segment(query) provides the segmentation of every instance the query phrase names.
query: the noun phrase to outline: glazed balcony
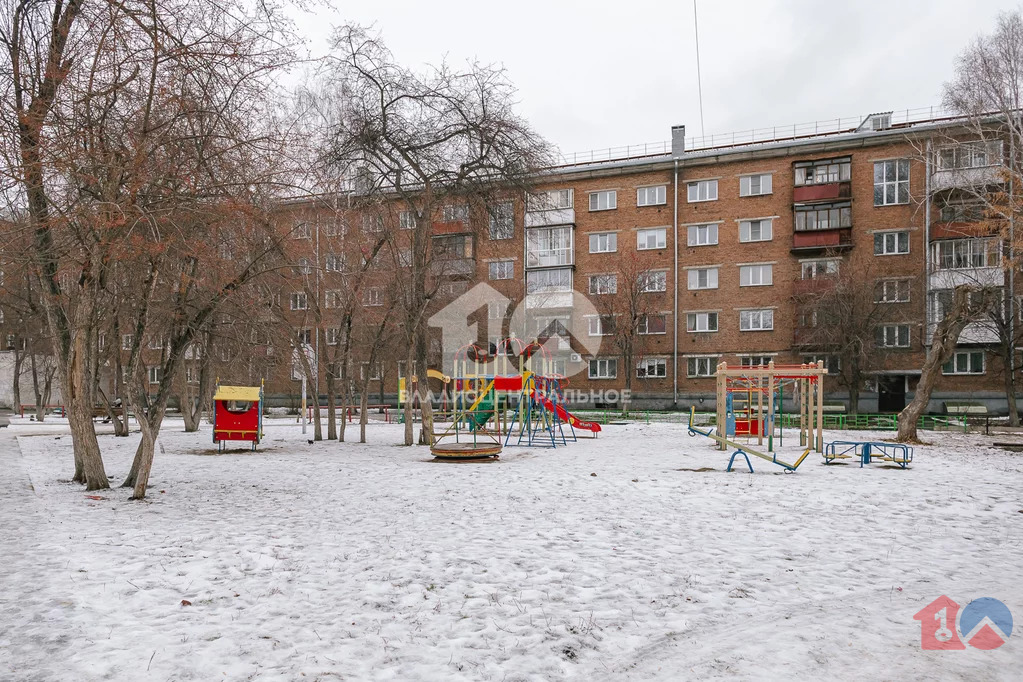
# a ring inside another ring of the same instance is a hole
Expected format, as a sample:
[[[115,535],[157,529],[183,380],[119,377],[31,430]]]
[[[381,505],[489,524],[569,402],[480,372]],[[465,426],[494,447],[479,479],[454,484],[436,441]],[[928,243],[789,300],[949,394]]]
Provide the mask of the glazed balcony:
[[[561,208],[557,209],[526,211],[524,220],[526,228],[555,226],[562,225],[575,225],[575,211],[571,208]]]
[[[851,182],[832,182],[834,183],[816,184],[811,184],[793,187],[793,201],[796,203],[810,203],[820,201],[831,201],[851,198],[852,193],[851,188]]]
[[[791,252],[806,253],[816,251],[834,251],[847,249],[852,247],[852,226],[839,228],[798,231],[794,231]]]

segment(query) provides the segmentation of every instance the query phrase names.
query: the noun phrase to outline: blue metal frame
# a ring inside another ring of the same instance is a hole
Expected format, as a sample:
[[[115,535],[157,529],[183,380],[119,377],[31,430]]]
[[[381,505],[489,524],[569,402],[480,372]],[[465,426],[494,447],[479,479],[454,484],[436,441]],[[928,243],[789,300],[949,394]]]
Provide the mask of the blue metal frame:
[[[904,444],[869,441],[834,441],[827,444],[823,454],[826,464],[830,464],[837,459],[851,457],[859,459],[861,469],[866,464],[870,464],[876,459],[893,462],[905,470],[913,460],[913,448]]]

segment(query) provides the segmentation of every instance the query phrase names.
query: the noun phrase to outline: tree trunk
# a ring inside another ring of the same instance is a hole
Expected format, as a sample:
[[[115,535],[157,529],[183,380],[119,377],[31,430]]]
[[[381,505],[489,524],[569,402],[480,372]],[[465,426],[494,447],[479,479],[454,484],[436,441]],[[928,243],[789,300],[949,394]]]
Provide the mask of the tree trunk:
[[[145,498],[155,453],[155,443],[161,427],[166,411],[165,398],[164,403],[152,405],[148,410],[143,410],[141,405],[132,405],[142,437],[140,441],[128,475],[120,487],[133,487],[132,500],[140,500]]]
[[[914,398],[898,415],[898,431],[896,441],[901,442],[918,442],[917,423],[927,406],[936,383],[940,380],[942,366],[954,353],[960,334],[971,319],[968,287],[960,286],[955,289],[951,307],[936,327],[929,350],[922,369],[920,378]]]
[[[64,401],[68,416],[76,462],[74,482],[84,482],[87,490],[109,489],[109,481],[105,472],[92,417],[93,406],[89,398],[93,382],[89,370],[87,339],[87,330],[93,317],[94,300],[91,293],[84,289],[76,311],[75,332],[72,336],[67,374],[68,381],[64,388]]]
[[[423,445],[433,446],[433,425],[432,402],[429,395],[428,371],[427,340],[425,335],[421,334],[417,336],[416,346],[418,386],[418,393],[422,418],[419,443]]]
[[[1003,344],[1002,350],[1003,362],[1004,367],[1003,372],[1008,409],[1009,425],[1017,428],[1020,424],[1018,407],[1016,401],[1014,354],[1013,344]]]
[[[368,399],[369,379],[365,380],[361,391],[360,404],[360,443],[366,443],[366,431],[368,420]]]
[[[414,343],[410,343],[407,347],[405,362],[406,385],[404,411],[404,445],[411,446],[414,441],[414,433],[413,416],[414,412],[413,403],[413,395],[412,388],[415,375],[412,368],[415,366],[414,357]]]
[[[15,348],[13,383],[12,389],[13,393],[13,409],[20,412],[22,402],[21,397],[20,381],[24,359],[24,354],[20,352]],[[36,370],[35,353],[31,353],[31,362],[33,381],[34,386],[38,389]],[[38,390],[36,390],[36,394],[38,397]]]
[[[327,417],[327,440],[337,440],[336,409],[336,383],[332,371],[328,371],[326,377],[327,403],[327,408],[328,412]]]

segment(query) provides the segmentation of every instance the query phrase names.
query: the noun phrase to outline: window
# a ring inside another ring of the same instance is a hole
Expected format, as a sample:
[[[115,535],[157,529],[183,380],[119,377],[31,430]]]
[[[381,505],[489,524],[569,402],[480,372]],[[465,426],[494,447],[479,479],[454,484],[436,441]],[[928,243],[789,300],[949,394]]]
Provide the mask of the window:
[[[740,197],[767,195],[772,193],[772,174],[757,174],[757,175],[740,176]]]
[[[745,356],[739,356],[739,362],[741,367],[755,367],[768,366],[773,359],[773,357],[769,355],[747,355]]]
[[[996,238],[980,238],[978,239],[958,239],[937,241],[932,245],[933,255],[932,261],[935,269],[964,269],[988,267],[997,267],[1001,264],[1000,241]]]
[[[718,288],[718,272],[719,268],[714,267],[712,268],[698,268],[688,270],[688,290],[713,289]]]
[[[413,262],[412,251],[410,248],[403,248],[397,250],[396,256],[399,267],[403,268],[407,268],[411,267]]]
[[[504,260],[500,261],[494,261],[489,263],[489,280],[504,280],[513,279],[514,275],[514,261],[510,260]]]
[[[438,260],[458,260],[472,257],[472,241],[470,236],[466,235],[447,235],[443,236],[438,236],[433,238],[434,252]]]
[[[367,214],[362,216],[362,227],[364,232],[369,233],[377,233],[383,231],[383,221],[382,216],[378,215]]]
[[[526,267],[546,267],[562,265],[570,265],[574,262],[573,253],[573,229],[568,226],[549,228],[534,228],[527,231],[526,242],[527,256]]]
[[[99,332],[97,339],[97,346],[100,351],[104,350],[106,345],[106,336],[104,332]],[[2,323],[4,318],[4,314],[2,310],[0,310],[0,323]]]
[[[164,342],[163,338],[157,337],[153,337],[150,341],[148,345],[149,349],[156,350],[161,350],[164,346]]]
[[[325,330],[325,336],[327,345],[336,345],[339,343],[341,336],[340,328],[330,327]]]
[[[740,331],[760,331],[773,329],[773,310],[769,309],[764,309],[760,310],[748,310],[740,311]]]
[[[488,317],[489,320],[503,320],[509,306],[507,302],[491,301],[487,303]]]
[[[739,222],[739,242],[751,242],[768,241],[772,239],[772,227],[773,219],[766,219],[748,220]]]
[[[875,162],[874,167],[874,206],[905,204],[909,202],[909,160],[902,159],[889,161]]]
[[[667,333],[667,315],[662,313],[655,314],[646,314],[640,315],[637,324],[637,333],[643,335],[655,335]]]
[[[381,363],[378,362],[371,365],[367,362],[362,362],[360,365],[360,378],[366,381],[368,373],[368,380],[381,380],[382,370]]]
[[[489,208],[489,233],[490,239],[495,240],[511,239],[514,235],[514,204],[510,201],[497,203]]]
[[[740,265],[740,286],[765,286],[773,284],[773,265],[769,264]]]
[[[851,227],[851,204],[847,202],[838,202],[829,204],[797,205],[794,210],[795,223],[794,227],[795,231],[811,231]]]
[[[600,315],[588,317],[588,336],[606,336],[615,333],[615,320],[613,316],[609,315]]]
[[[617,293],[617,275],[613,274],[602,274],[600,275],[591,275],[589,278],[589,291],[590,295],[604,295]]]
[[[687,331],[692,332],[714,332],[718,331],[718,313],[714,312],[694,312],[687,314]]]
[[[131,350],[133,345],[134,339],[134,334],[123,334],[122,337],[122,350]]]
[[[335,218],[333,219],[328,219],[325,226],[325,234],[329,237],[333,237],[344,236],[347,231],[347,226],[345,220],[342,218]]]
[[[291,310],[295,311],[308,309],[307,292],[294,292],[291,294],[290,305]]]
[[[382,306],[384,302],[384,297],[383,290],[378,287],[369,287],[363,291],[363,306]]]
[[[910,280],[902,279],[886,279],[878,282],[875,291],[875,302],[880,303],[904,303],[910,301]]]
[[[665,292],[667,287],[667,282],[666,271],[656,271],[639,274],[637,282],[642,293],[648,293]]]
[[[591,192],[589,195],[589,211],[598,211],[615,209],[617,207],[616,190],[605,190],[603,191]]]
[[[297,222],[292,231],[292,238],[297,239],[307,239],[311,238],[312,232],[312,227],[310,223],[306,222]]]
[[[589,235],[589,253],[608,253],[617,251],[617,233],[600,233]]]
[[[661,205],[666,204],[666,185],[657,185],[659,186],[637,188],[637,206],[644,206]]]
[[[185,377],[186,383],[191,384],[197,384],[199,381],[199,371],[193,366],[190,365],[185,367]]]
[[[637,378],[661,378],[666,377],[667,373],[666,369],[667,363],[666,359],[662,358],[647,358],[639,361],[636,374]]]
[[[942,364],[942,373],[947,375],[956,374],[982,374],[985,372],[984,355],[984,351],[968,351],[960,352],[956,351],[946,364]]]
[[[992,141],[972,141],[944,147],[938,149],[937,164],[939,169],[944,170],[976,168],[1002,164],[1002,141],[994,140]]]
[[[818,279],[835,276],[839,273],[840,263],[839,259],[827,259],[823,260],[803,261],[801,264],[801,279],[805,280]]]
[[[344,269],[345,259],[343,254],[327,253],[325,260],[325,270],[329,272],[342,272]]]
[[[876,345],[880,347],[899,348],[909,347],[910,343],[910,329],[909,325],[902,324],[900,325],[883,325],[878,327],[876,333]]]
[[[691,357],[687,358],[687,377],[713,377],[716,371],[717,357],[712,355],[711,357]]]
[[[596,358],[589,361],[589,370],[588,377],[591,379],[612,379],[616,378],[617,372],[617,359],[613,358]]]
[[[985,208],[983,203],[964,201],[947,201],[939,205],[939,222],[978,222],[983,220],[985,216]]]
[[[642,229],[637,231],[637,250],[648,250],[661,249],[666,247],[666,228],[653,228],[651,229]]]
[[[801,358],[802,364],[815,365],[820,361],[823,361],[825,367],[830,374],[836,374],[840,372],[841,365],[839,356],[833,355],[806,355]]]
[[[417,220],[416,213],[413,211],[408,210],[399,212],[399,228],[407,230],[416,228]]]
[[[310,328],[304,328],[297,331],[297,335],[299,343],[304,346],[310,346],[312,342],[313,334],[313,330]]]
[[[160,384],[162,377],[162,367],[158,366],[152,366],[148,368],[148,379],[150,384]]]
[[[718,242],[718,224],[709,224],[707,225],[690,225],[688,228],[688,246],[716,245]]]
[[[298,274],[305,275],[309,275],[312,270],[309,259],[304,257],[300,257],[297,262],[296,267]]]
[[[847,158],[794,163],[794,185],[799,186],[843,182],[851,180],[851,159]]]
[[[560,190],[551,190],[530,195],[527,200],[527,210],[532,211],[540,211],[564,209],[569,209],[573,207],[574,198],[572,189],[564,189]]]
[[[874,255],[892,255],[905,254],[909,253],[909,231],[900,231],[896,232],[874,233]]]
[[[691,182],[687,184],[688,192],[688,202],[693,203],[697,202],[717,200],[718,196],[718,180],[700,180],[702,181]]]
[[[526,284],[527,294],[566,292],[572,291],[572,270],[568,268],[559,269],[532,271],[526,273]]]
[[[329,309],[340,308],[342,304],[342,291],[338,290],[329,290],[325,292],[325,302],[324,300],[325,308]]]
[[[441,215],[441,222],[467,222],[469,214],[469,208],[467,204],[451,204],[442,206]]]

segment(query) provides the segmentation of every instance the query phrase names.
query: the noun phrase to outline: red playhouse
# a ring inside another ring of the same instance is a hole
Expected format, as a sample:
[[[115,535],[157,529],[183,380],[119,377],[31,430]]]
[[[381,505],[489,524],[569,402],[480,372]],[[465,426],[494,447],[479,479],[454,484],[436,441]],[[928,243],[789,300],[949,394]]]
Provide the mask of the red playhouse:
[[[252,387],[219,385],[213,398],[214,404],[213,443],[219,445],[219,451],[223,452],[225,441],[250,441],[253,451],[262,438],[262,413],[263,387]]]

